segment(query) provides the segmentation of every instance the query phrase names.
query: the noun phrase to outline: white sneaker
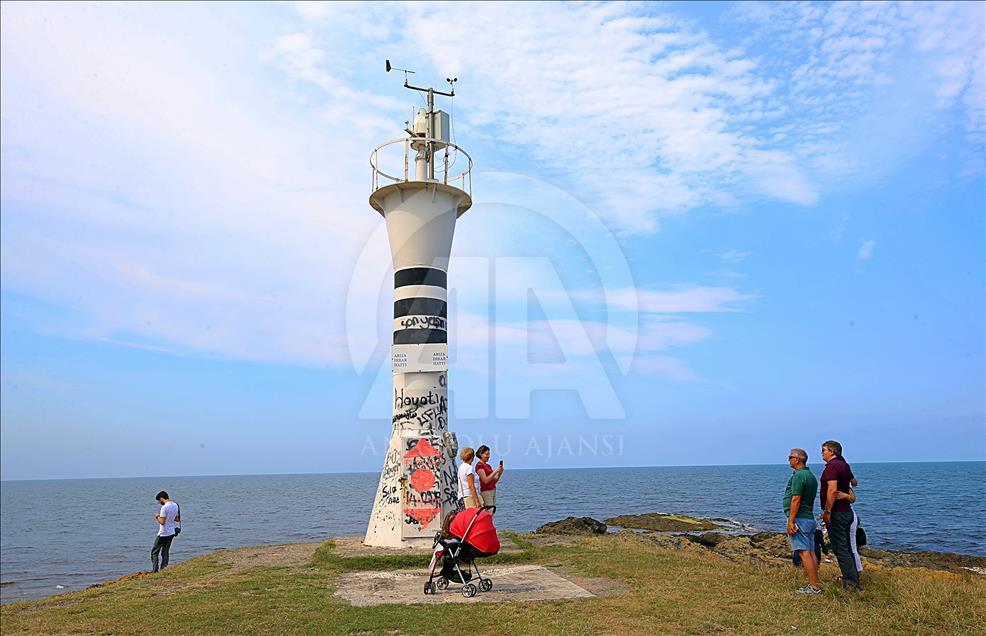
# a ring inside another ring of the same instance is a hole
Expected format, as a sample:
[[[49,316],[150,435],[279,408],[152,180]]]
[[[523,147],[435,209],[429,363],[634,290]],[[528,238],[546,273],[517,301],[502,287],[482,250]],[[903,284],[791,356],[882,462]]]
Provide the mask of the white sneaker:
[[[823,593],[823,590],[814,588],[810,585],[807,585],[803,587],[796,590],[796,594],[811,595],[819,595]]]

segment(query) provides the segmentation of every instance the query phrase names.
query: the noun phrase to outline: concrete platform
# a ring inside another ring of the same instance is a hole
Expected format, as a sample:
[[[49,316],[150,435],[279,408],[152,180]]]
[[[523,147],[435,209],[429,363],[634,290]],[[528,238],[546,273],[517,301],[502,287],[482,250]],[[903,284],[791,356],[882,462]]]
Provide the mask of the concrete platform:
[[[425,565],[430,559],[432,552],[430,540],[426,547],[416,547],[400,548],[371,546],[363,545],[363,536],[342,536],[332,538],[335,544],[334,555],[346,558],[365,556],[398,555],[419,554],[425,556],[424,561]],[[517,553],[522,550],[509,539],[501,536],[500,540],[501,544],[500,553]]]
[[[440,590],[434,595],[423,593],[424,584],[427,580],[427,569],[347,573],[339,577],[336,595],[355,606],[368,606],[386,604],[425,604],[523,602],[578,598],[593,598],[594,594],[542,566],[529,564],[492,566],[487,568],[480,567],[483,576],[493,581],[493,589],[487,593],[479,592],[475,597],[466,598],[460,593],[461,585],[451,584],[447,590]]]

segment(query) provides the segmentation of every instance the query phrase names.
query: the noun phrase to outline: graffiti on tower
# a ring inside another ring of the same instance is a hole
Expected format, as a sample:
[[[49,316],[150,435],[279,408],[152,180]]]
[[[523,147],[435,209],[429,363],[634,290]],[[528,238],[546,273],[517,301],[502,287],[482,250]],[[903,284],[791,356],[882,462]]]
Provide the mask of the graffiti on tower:
[[[439,524],[436,520],[440,517],[442,502],[442,493],[440,489],[440,477],[444,462],[444,458],[432,440],[426,437],[410,437],[405,440],[405,452],[403,456],[404,473],[406,477],[406,492],[403,511],[404,515],[403,536],[425,536],[436,531]]]

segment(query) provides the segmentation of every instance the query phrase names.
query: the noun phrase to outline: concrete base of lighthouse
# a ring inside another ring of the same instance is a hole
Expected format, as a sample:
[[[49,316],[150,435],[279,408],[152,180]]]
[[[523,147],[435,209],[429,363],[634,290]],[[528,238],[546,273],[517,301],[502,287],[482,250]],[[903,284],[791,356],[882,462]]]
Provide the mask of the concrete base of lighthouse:
[[[457,440],[448,430],[447,377],[445,373],[409,373],[394,375],[394,412],[392,432],[364,543],[371,546],[408,547],[431,546],[445,516],[456,509],[458,499],[456,470]]]

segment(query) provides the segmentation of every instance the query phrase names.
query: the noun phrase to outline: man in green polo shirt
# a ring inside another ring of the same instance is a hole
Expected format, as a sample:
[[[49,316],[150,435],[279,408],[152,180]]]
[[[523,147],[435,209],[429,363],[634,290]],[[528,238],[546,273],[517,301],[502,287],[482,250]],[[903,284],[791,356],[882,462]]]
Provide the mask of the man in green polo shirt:
[[[818,564],[815,558],[814,545],[816,523],[813,511],[814,504],[818,489],[818,482],[806,465],[808,455],[804,449],[794,448],[789,453],[789,465],[794,471],[787,484],[783,500],[784,511],[787,516],[787,533],[792,550],[799,552],[802,564],[810,585],[797,589],[799,594],[816,595],[822,592],[818,578]]]

